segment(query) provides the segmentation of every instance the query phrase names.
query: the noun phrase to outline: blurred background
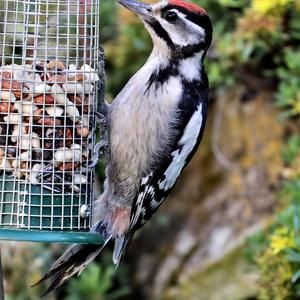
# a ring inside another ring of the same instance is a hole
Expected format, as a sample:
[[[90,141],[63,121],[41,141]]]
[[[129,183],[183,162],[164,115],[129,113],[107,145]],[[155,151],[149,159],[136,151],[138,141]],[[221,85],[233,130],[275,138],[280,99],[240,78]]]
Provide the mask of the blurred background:
[[[209,120],[201,147],[185,171],[172,194],[151,222],[138,233],[119,269],[115,271],[111,261],[111,249],[107,249],[79,278],[72,281],[44,299],[80,300],[133,300],[137,299],[188,300],[271,300],[300,299],[300,82],[300,0],[198,0],[194,2],[206,9],[214,24],[214,41],[205,61],[211,87]],[[101,42],[106,54],[106,68],[107,76],[106,99],[112,100],[128,80],[145,61],[151,50],[151,42],[141,23],[133,15],[117,5],[116,1],[101,0]],[[41,289],[30,287],[63,251],[63,245],[54,245],[4,243],[2,247],[6,292],[8,300],[31,300],[40,299]],[[102,179],[103,168],[99,168],[99,183]]]

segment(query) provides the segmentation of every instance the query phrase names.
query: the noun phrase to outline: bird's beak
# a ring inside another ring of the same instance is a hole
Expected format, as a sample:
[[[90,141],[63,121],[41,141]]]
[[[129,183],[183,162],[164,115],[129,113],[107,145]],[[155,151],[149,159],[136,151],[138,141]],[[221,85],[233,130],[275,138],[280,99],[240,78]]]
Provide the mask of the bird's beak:
[[[152,14],[152,9],[151,5],[145,3],[132,0],[118,0],[118,2],[126,8],[131,11],[137,15],[142,19],[147,21],[151,21],[153,19]]]

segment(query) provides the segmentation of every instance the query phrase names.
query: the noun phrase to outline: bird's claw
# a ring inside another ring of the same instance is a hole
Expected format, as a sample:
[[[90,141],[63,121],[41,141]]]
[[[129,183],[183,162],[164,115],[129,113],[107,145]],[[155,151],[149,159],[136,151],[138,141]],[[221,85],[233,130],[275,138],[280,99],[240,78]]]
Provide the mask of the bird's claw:
[[[97,164],[100,158],[104,156],[105,156],[108,151],[109,147],[108,142],[105,140],[103,140],[101,141],[95,145],[92,155],[90,164],[89,165],[90,168],[94,168]]]
[[[54,168],[53,165],[49,164],[47,165],[43,168],[43,169],[38,172],[36,177],[38,178],[45,177],[47,175],[52,174]]]
[[[100,137],[104,139],[107,139],[107,120],[105,115],[101,113],[98,112],[94,115],[96,115],[97,121],[99,123],[100,127]]]
[[[99,124],[101,125],[106,124],[106,116],[103,114],[99,112],[95,112],[96,119]]]
[[[96,121],[100,126],[99,134],[101,139],[99,143],[96,144],[92,152],[92,155],[90,164],[88,165],[90,168],[94,168],[97,164],[100,158],[104,156],[106,156],[109,151],[108,135],[107,128],[107,118],[108,106],[106,102],[104,100],[104,102],[101,106],[98,112],[95,112]]]

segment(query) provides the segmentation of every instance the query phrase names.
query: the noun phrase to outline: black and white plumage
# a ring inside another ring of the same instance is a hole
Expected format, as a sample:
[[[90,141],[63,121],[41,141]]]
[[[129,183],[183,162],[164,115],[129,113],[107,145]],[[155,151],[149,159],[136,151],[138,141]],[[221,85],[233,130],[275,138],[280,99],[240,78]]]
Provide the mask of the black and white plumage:
[[[121,4],[139,16],[152,37],[154,48],[146,63],[130,80],[108,108],[107,124],[109,131],[109,142],[110,150],[106,172],[105,190],[95,204],[95,218],[98,222],[92,229],[105,237],[107,243],[110,239],[115,242],[113,261],[118,265],[136,231],[148,221],[166,198],[176,183],[182,171],[197,149],[203,135],[208,109],[208,79],[202,64],[212,39],[212,27],[211,22],[205,11],[197,5],[178,0],[167,0],[151,5],[131,0],[118,0]],[[47,292],[57,287],[74,275],[79,275],[89,262],[99,254],[102,249],[94,245],[77,245],[72,247],[58,260],[41,280],[45,280],[53,276],[53,281]]]

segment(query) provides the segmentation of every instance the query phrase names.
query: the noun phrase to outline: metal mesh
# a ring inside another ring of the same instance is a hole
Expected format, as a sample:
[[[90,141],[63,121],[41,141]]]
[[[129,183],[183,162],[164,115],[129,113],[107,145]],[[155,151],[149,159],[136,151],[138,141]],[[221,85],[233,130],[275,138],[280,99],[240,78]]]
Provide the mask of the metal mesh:
[[[101,83],[99,77],[100,68],[99,61],[99,0],[16,0],[1,0],[0,5],[0,168],[0,228],[51,230],[88,230],[92,224],[89,212],[94,195],[94,170],[88,167],[95,141],[95,115],[98,98],[97,91]]]

